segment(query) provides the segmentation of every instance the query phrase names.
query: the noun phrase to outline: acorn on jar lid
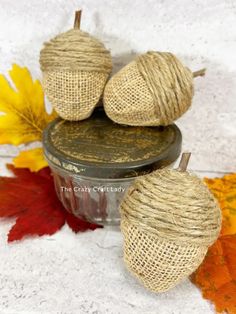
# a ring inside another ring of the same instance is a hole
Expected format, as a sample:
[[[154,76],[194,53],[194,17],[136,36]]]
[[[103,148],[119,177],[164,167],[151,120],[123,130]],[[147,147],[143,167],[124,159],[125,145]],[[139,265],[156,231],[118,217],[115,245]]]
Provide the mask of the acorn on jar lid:
[[[59,116],[67,120],[71,120],[75,121],[87,118],[91,115],[101,96],[107,80],[112,68],[111,56],[109,51],[105,48],[104,44],[90,34],[80,30],[81,11],[77,11],[75,15],[74,29],[58,35],[56,37],[45,43],[43,48],[40,53],[40,63],[43,76],[43,87],[46,95]]]
[[[140,55],[133,61],[124,67],[109,80],[104,91],[104,107],[107,114],[113,121],[121,124],[147,126],[164,126],[172,123],[186,112],[191,105],[193,94],[193,78],[197,76],[201,76],[205,74],[205,69],[193,72],[181,63],[181,61],[173,54],[169,52],[162,52],[150,51]]]

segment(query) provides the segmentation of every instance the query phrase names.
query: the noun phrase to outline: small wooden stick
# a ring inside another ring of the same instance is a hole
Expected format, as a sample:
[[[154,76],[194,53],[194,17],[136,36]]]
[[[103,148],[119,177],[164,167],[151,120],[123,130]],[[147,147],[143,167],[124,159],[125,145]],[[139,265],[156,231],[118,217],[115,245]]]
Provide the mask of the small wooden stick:
[[[193,72],[193,76],[194,78],[200,76],[204,76],[206,71],[206,68],[202,68],[204,69],[201,69],[197,71]]]
[[[81,21],[82,10],[79,10],[75,12],[74,28],[75,29],[80,29],[80,25]]]
[[[186,152],[182,154],[181,159],[179,164],[179,168],[178,166],[177,170],[182,172],[186,171],[189,161],[191,154],[189,151],[188,153]]]

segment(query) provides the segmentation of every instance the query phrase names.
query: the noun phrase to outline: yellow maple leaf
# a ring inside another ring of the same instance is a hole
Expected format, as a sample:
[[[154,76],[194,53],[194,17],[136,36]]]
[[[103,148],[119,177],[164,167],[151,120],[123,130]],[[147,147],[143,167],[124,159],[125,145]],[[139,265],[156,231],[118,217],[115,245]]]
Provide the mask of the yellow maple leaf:
[[[42,148],[35,148],[29,150],[20,152],[20,154],[16,157],[13,160],[14,166],[17,168],[29,168],[32,172],[36,172],[43,168],[48,166],[47,162],[44,157]]]
[[[46,112],[44,102],[44,96],[41,84],[38,80],[33,81],[30,73],[27,68],[18,66],[19,65],[14,64],[9,72],[9,74],[15,86],[15,90],[8,82],[4,75],[0,75],[0,112],[4,112],[6,114],[0,117],[0,144],[10,144],[17,145],[33,141],[41,141],[42,137],[42,131],[50,121],[56,117],[56,113],[49,114]]]

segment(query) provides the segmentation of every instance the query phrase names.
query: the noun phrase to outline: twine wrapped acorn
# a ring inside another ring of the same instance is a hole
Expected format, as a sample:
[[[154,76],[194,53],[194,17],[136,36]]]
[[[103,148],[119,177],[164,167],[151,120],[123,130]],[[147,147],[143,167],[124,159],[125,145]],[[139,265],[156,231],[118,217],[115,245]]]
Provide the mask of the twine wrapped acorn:
[[[190,173],[182,171],[186,166],[189,155],[185,154],[182,158],[179,170],[162,169],[142,177],[137,178],[129,191],[120,207],[121,217],[121,228],[124,238],[124,260],[127,267],[147,288],[155,292],[162,292],[168,290],[176,285],[180,281],[195,271],[202,261],[210,245],[212,245],[219,235],[221,224],[221,214],[220,209],[213,196],[201,179]]]
[[[168,52],[158,52],[150,51],[138,57],[122,69],[110,79],[105,88],[104,93],[104,107],[107,114],[114,122],[135,126],[151,126],[168,125],[181,116],[187,111],[191,104],[193,93],[193,78],[197,76],[204,75],[205,69],[193,73],[186,67],[172,54]]]
[[[100,41],[89,34],[80,30],[80,23],[81,11],[77,11],[75,19],[74,28],[64,33],[60,34],[48,42],[44,44],[44,48],[40,51],[40,63],[43,74],[43,85],[45,93],[57,113],[63,118],[67,120],[81,120],[89,117],[93,111],[103,92],[104,87],[112,68],[111,58],[110,53]]]

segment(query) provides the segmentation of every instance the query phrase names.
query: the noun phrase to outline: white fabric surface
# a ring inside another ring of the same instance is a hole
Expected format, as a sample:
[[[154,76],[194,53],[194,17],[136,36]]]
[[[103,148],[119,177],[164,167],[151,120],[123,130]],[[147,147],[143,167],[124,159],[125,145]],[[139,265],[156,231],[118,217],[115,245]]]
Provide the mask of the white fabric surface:
[[[117,1],[113,0],[87,1],[43,0],[0,0],[0,72],[6,74],[13,62],[27,66],[36,78],[40,77],[38,55],[43,42],[58,33],[72,27],[74,10],[83,8],[82,29],[89,31],[103,40],[112,51],[115,67],[114,72],[128,62],[138,53],[149,49],[175,52],[193,71],[202,67],[207,67],[206,77],[196,79],[196,93],[191,110],[178,121],[184,136],[184,147],[193,153],[190,168],[202,171],[216,172],[235,171],[236,149],[235,145],[236,133],[235,125],[236,115],[236,85],[236,6],[234,1],[226,0],[175,0]],[[6,235],[11,223],[3,220],[0,224],[0,314],[82,314],[86,313],[133,314],[213,314],[213,306],[202,298],[199,290],[187,280],[169,292],[157,295],[148,292],[125,270],[122,261],[122,238],[120,232],[114,229],[107,229],[75,235],[66,227],[54,236],[31,239],[27,239],[17,244],[6,245]],[[4,146],[0,148],[0,154],[15,155],[19,149]],[[1,175],[6,174],[3,165],[7,160],[2,158],[0,164]]]
[[[156,295],[144,289],[125,269],[122,260],[122,239],[119,231],[106,229],[75,235],[66,227],[51,238],[46,236],[42,238],[28,239],[18,244],[5,245],[7,231],[10,225],[1,223],[1,243],[0,252],[1,256],[0,263],[1,274],[0,289],[0,314],[86,314],[102,314],[106,313],[113,314],[198,314],[208,314],[213,313],[213,307],[201,297],[200,291],[187,280],[169,292]]]

